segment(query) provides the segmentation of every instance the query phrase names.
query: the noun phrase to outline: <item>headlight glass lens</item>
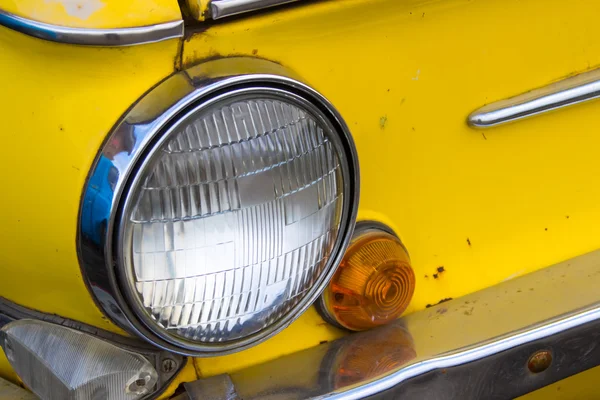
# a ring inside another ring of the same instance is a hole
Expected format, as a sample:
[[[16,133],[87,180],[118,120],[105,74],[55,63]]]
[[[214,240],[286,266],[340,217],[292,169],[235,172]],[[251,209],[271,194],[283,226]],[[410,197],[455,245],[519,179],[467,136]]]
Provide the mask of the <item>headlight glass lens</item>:
[[[317,112],[293,101],[264,94],[239,96],[222,100],[207,108],[192,112],[183,118],[152,153],[134,181],[123,215],[122,261],[130,291],[150,322],[169,336],[194,342],[206,343],[235,341],[266,329],[292,311],[304,297],[314,293],[314,286],[331,266],[330,259],[336,243],[342,216],[344,182],[338,151],[330,139],[336,133]]]

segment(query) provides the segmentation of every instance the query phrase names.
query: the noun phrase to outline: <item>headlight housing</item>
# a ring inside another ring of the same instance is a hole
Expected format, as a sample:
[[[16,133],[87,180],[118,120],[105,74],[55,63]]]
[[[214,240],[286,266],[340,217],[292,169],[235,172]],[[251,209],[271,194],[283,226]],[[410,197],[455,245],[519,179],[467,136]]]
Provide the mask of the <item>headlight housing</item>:
[[[89,283],[113,295],[101,304],[116,321],[160,346],[181,353],[199,355],[231,352],[256,344],[284,328],[316,299],[333,273],[350,238],[355,221],[358,198],[358,165],[351,137],[338,114],[324,98],[295,79],[278,66],[262,60],[233,58],[214,61],[173,76],[144,97],[125,117],[108,139],[99,159],[108,159],[120,172],[105,215],[90,220],[104,221],[106,234],[99,238],[80,230],[80,255]],[[105,268],[107,280],[98,279],[98,269]],[[96,167],[89,181],[100,181],[94,174],[103,172]],[[256,70],[274,71],[278,74],[256,74]],[[252,71],[231,73],[232,68]],[[96,265],[100,258],[106,265]],[[103,255],[93,258],[94,251]]]

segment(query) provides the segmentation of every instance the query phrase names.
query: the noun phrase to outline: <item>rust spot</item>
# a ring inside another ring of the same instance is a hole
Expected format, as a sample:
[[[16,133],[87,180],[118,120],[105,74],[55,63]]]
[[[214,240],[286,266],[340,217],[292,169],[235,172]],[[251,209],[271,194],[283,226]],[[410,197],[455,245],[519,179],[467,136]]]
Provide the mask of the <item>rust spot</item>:
[[[433,304],[428,304],[427,303],[426,308],[429,308],[442,303],[452,300],[452,298],[448,297],[450,298],[444,298],[439,301],[436,303],[432,305]],[[445,310],[441,313],[444,313],[448,310],[446,309],[442,309]],[[439,310],[438,311],[439,313]]]
[[[442,374],[446,374],[447,372],[447,370],[446,369],[442,369],[441,372]]]
[[[383,116],[380,118],[379,125],[380,123],[380,127],[382,130],[384,129],[388,119],[387,116]]]
[[[437,269],[438,273],[442,273],[446,271],[445,270],[444,266],[439,266]]]
[[[328,341],[326,340],[321,341],[319,343],[320,345],[328,343]]]
[[[549,368],[552,362],[552,355],[551,351],[547,350],[541,350],[536,352],[529,358],[528,363],[528,368],[532,373],[536,374],[544,371]]]
[[[434,279],[437,279],[438,278],[438,274],[436,273],[437,274],[433,274]]]
[[[258,53],[258,49],[253,49],[252,52],[253,55],[257,55]]]
[[[426,274],[425,276],[424,274],[424,278],[428,278],[430,277]]]
[[[471,247],[471,242],[469,238],[466,239],[466,240],[469,247]]]

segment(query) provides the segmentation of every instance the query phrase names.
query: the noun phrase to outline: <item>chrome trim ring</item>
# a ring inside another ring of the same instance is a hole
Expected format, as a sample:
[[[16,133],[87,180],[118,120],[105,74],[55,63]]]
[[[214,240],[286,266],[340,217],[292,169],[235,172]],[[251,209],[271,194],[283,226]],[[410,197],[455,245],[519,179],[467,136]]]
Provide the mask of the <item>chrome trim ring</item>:
[[[212,19],[217,19],[230,16],[244,13],[258,10],[283,4],[294,2],[299,0],[213,0],[210,4],[210,11]]]
[[[351,238],[357,213],[359,190],[359,174],[357,154],[349,130],[338,113],[324,97],[301,82],[281,66],[265,60],[241,57],[214,60],[171,76],[138,101],[115,127],[105,143],[89,175],[82,199],[78,231],[78,251],[84,276],[97,302],[106,314],[123,328],[144,338],[156,346],[182,354],[200,356],[231,353],[254,345],[272,336],[286,327],[315,301],[335,271]],[[119,265],[123,253],[120,242],[123,232],[118,222],[127,203],[127,193],[144,161],[178,123],[178,119],[197,108],[206,106],[238,93],[255,93],[266,91],[277,97],[285,96],[286,100],[301,102],[304,107],[311,107],[317,117],[327,122],[338,135],[332,137],[345,169],[343,214],[340,230],[326,274],[321,276],[311,295],[306,297],[286,316],[270,327],[256,334],[232,342],[207,345],[176,338],[161,331],[141,311],[126,283],[127,276]],[[99,193],[111,176],[116,177],[104,194]]]
[[[182,20],[168,22],[152,25],[136,27],[100,29],[67,27],[50,24],[22,17],[0,9],[0,25],[21,33],[44,40],[68,44],[91,46],[109,46],[113,47],[134,45],[157,42],[175,38],[183,38],[184,25]]]

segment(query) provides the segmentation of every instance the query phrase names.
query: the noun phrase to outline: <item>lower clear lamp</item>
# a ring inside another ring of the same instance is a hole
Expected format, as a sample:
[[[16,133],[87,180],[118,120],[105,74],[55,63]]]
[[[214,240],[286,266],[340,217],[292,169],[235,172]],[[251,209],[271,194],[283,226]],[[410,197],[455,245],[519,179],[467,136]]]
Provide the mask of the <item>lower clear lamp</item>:
[[[136,400],[155,390],[158,377],[157,371],[146,358],[140,355],[120,348],[94,336],[55,324],[34,320],[23,319],[9,323],[0,330],[0,343],[11,365],[27,387],[42,399],[89,399],[93,400],[116,399]]]

